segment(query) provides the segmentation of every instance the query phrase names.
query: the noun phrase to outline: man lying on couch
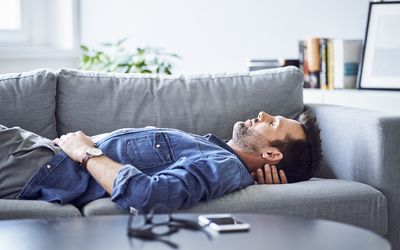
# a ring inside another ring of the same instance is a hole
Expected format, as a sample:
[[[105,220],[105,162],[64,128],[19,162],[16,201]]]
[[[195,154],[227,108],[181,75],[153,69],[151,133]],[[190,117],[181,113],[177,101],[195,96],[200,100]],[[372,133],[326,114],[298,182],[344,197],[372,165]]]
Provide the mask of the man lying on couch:
[[[227,193],[244,188],[255,183],[262,184],[276,184],[308,180],[315,173],[321,159],[321,143],[316,119],[306,112],[301,115],[299,121],[260,112],[257,118],[234,124],[232,139],[226,143],[211,134],[200,136],[173,129],[166,129],[150,127],[139,129],[123,129],[99,136],[89,137],[80,131],[64,135],[52,141],[16,127],[10,129],[0,125],[0,198],[19,199],[34,199],[57,202],[63,204],[68,203],[80,207],[93,200],[109,196],[120,208],[127,209],[132,207],[145,213],[157,204],[162,204],[173,210],[183,207],[190,207],[199,202],[219,197]]]

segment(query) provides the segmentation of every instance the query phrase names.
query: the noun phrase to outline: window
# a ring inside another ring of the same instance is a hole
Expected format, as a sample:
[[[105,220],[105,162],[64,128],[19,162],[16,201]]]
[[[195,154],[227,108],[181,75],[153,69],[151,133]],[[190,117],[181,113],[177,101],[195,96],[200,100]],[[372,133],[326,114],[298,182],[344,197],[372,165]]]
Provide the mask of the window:
[[[78,0],[0,0],[0,48],[29,48],[34,49],[38,48],[42,49],[44,48],[66,50],[72,50],[77,48],[78,40],[78,23],[79,19],[78,12]]]
[[[0,0],[0,73],[28,71],[39,68],[77,68],[77,58],[79,54],[79,0]]]
[[[2,0],[0,3],[0,30],[19,30],[21,27],[21,5],[20,0]]]
[[[28,26],[28,21],[30,17],[30,13],[26,11],[29,7],[29,0],[0,0],[0,44],[5,45],[13,46],[14,45],[25,45],[29,43],[30,37]]]

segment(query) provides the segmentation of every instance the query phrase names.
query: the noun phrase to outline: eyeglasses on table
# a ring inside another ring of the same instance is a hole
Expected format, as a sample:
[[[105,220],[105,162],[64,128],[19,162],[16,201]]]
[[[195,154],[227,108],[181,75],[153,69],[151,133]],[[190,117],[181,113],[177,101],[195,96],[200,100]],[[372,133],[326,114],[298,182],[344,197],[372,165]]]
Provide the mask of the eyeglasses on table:
[[[177,244],[171,241],[164,238],[164,236],[169,236],[178,232],[182,229],[194,231],[200,231],[204,233],[210,241],[212,240],[212,236],[209,231],[205,229],[205,226],[202,226],[196,221],[176,217],[171,214],[170,210],[166,206],[160,205],[156,205],[151,209],[149,213],[141,214],[133,213],[131,212],[129,217],[128,224],[127,233],[129,237],[138,238],[138,239],[160,241],[175,249],[180,248]]]

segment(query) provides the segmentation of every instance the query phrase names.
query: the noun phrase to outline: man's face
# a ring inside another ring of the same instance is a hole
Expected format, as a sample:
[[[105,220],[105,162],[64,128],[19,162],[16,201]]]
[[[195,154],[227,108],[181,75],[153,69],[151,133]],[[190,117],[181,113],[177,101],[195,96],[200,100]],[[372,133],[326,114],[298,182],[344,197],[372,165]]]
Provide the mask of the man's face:
[[[272,141],[279,140],[283,140],[288,137],[295,139],[305,139],[305,134],[303,129],[298,121],[279,116],[272,116],[264,112],[260,112],[257,118],[249,119],[244,122],[240,121],[235,124],[233,130],[233,138],[232,138],[236,145],[246,152],[260,152],[264,148],[268,147]]]

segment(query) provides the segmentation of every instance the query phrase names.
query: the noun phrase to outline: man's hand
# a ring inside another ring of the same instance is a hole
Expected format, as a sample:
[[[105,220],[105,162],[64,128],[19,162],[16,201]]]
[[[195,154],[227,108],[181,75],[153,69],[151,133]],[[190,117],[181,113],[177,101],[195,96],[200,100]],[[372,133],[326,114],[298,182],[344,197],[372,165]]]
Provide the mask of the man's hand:
[[[104,156],[99,157],[95,157],[88,161],[86,168],[89,172],[104,189],[111,195],[113,190],[113,184],[119,170],[121,169],[122,165],[118,163],[103,155]],[[94,146],[94,143],[92,139],[81,131],[78,131],[74,133],[69,133],[53,140],[53,143],[59,146],[71,159],[80,163],[82,159],[83,159],[88,148]]]
[[[80,163],[84,156],[87,149],[94,146],[94,144],[90,137],[86,135],[81,131],[78,131],[74,133],[69,133],[53,140],[53,143],[57,145],[73,160]]]
[[[273,165],[265,164],[263,169],[260,168],[253,172],[251,174],[257,183],[258,184],[287,184],[288,182],[285,174],[283,170],[279,170],[279,175],[277,169],[275,165]]]

